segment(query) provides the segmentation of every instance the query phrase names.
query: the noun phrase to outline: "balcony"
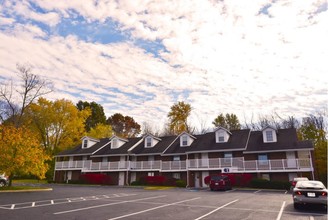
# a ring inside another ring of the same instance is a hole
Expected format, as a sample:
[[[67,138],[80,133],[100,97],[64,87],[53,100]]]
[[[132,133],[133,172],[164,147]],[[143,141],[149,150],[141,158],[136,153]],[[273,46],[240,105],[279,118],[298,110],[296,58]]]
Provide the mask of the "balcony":
[[[106,162],[92,162],[91,160],[81,161],[66,161],[56,162],[55,166],[55,170],[80,170],[83,172],[95,172],[118,171],[149,171],[172,172],[184,171],[191,170],[195,171],[210,170],[217,170],[227,168],[229,168],[229,172],[283,172],[290,171],[294,172],[301,171],[312,171],[313,169],[310,159],[289,159],[267,160],[255,160],[245,161],[243,157],[239,157],[237,158],[229,158],[191,159],[184,161],[128,161]]]

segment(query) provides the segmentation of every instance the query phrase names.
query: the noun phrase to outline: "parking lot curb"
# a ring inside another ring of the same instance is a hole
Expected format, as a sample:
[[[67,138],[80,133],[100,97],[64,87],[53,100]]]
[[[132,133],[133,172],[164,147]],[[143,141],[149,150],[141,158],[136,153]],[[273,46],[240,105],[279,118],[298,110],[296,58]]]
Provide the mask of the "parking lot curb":
[[[46,191],[51,191],[54,189],[50,188],[46,188],[42,189],[32,189],[16,190],[0,190],[0,193],[8,193],[23,192],[31,192]]]

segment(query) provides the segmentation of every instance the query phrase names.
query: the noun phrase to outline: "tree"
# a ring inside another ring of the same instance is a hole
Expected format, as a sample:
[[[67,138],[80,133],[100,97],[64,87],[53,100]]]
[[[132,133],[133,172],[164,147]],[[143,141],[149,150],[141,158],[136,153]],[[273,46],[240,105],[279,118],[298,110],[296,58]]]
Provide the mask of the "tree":
[[[107,124],[111,125],[113,130],[114,131],[116,135],[126,138],[131,137],[136,137],[141,131],[141,127],[132,117],[128,116],[123,116],[123,115],[119,113],[115,113],[114,115],[110,116],[107,120]]]
[[[33,103],[27,110],[25,119],[27,124],[29,124],[33,130],[38,134],[41,141],[43,147],[53,154],[59,151],[72,146],[76,144],[85,133],[84,124],[87,117],[91,114],[89,109],[87,109],[80,111],[76,108],[72,102],[64,99],[53,101],[53,102],[43,98],[40,98],[37,103]]]
[[[241,129],[241,125],[238,118],[235,114],[228,114],[228,113],[224,116],[222,113],[216,117],[212,123],[214,125],[217,127],[220,126],[225,128],[229,130],[239,130]]]
[[[9,185],[11,185],[12,179],[14,175],[34,175],[41,179],[45,178],[45,174],[48,168],[46,161],[52,159],[40,146],[37,136],[32,132],[23,126],[19,128],[9,125],[5,126],[0,124],[0,173],[6,173],[9,177]]]
[[[87,135],[94,138],[102,138],[111,137],[113,135],[113,131],[111,126],[107,124],[103,124],[99,123],[89,131]]]
[[[0,101],[2,104],[0,119],[3,122],[12,123],[17,127],[21,125],[23,115],[26,109],[38,98],[52,91],[52,83],[46,80],[41,79],[41,77],[36,75],[32,73],[31,67],[27,65],[17,65],[18,75],[21,80],[21,85],[14,85],[14,81],[9,82],[0,86]],[[20,96],[21,100],[17,100]],[[19,88],[14,88],[17,86]]]
[[[103,107],[95,102],[89,102],[91,103],[84,101],[84,102],[80,100],[76,105],[79,110],[81,111],[87,108],[91,109],[91,115],[86,119],[85,126],[87,132],[89,132],[91,129],[96,127],[98,123],[106,124],[106,118]]]
[[[188,125],[188,118],[190,115],[192,109],[190,104],[184,103],[183,101],[177,103],[172,106],[170,112],[168,113],[169,123],[169,129],[172,134],[179,134],[184,131],[189,132],[189,133],[193,132],[190,125]]]
[[[327,135],[326,126],[323,115],[319,114],[318,116],[310,115],[302,120],[301,128],[297,131],[301,140],[312,140],[314,145],[314,154],[316,173],[317,178],[323,182],[327,184]]]

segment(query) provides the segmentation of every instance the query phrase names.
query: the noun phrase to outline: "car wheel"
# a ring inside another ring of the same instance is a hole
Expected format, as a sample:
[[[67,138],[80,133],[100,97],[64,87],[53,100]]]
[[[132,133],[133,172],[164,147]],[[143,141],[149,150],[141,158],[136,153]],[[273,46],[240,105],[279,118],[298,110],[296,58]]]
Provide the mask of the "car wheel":
[[[295,209],[299,209],[300,208],[300,204],[296,203],[294,203],[294,207]]]
[[[2,180],[0,182],[0,187],[2,187],[6,186],[6,182]]]
[[[211,188],[209,189],[212,191],[215,189]]]

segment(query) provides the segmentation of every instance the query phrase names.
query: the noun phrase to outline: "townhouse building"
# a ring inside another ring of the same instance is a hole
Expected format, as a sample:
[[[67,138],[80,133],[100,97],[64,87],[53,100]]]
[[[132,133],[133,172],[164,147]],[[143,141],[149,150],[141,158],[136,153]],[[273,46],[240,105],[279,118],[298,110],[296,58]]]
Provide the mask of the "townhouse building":
[[[63,182],[70,180],[78,180],[81,174],[88,173],[100,173],[109,175],[115,185],[127,185],[145,176],[162,176],[184,180],[189,187],[205,187],[204,177],[214,174],[225,173],[231,175],[248,174],[255,178],[261,178],[280,181],[289,181],[298,176],[306,176],[314,180],[313,145],[311,141],[298,141],[295,129],[276,129],[268,126],[261,131],[252,131],[248,129],[230,131],[222,127],[218,127],[213,132],[197,135],[192,135],[185,132],[175,136],[157,137],[151,134],[147,134],[142,137],[124,139],[114,135],[109,138],[96,139],[89,137],[83,137],[80,144],[74,148],[59,153],[56,157],[54,181]]]

